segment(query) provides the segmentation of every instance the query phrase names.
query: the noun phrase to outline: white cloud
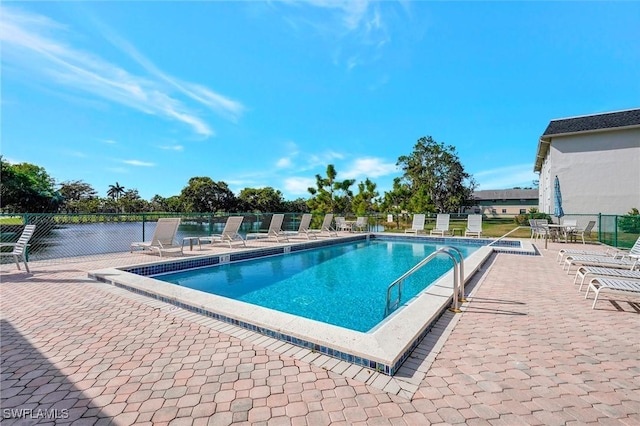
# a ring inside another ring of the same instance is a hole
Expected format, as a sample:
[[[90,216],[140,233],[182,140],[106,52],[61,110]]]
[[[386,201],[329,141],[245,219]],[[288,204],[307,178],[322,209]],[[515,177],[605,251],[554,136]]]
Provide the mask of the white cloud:
[[[287,168],[291,167],[292,163],[291,158],[287,157],[282,157],[284,158],[280,158],[276,163],[276,166],[279,168]]]
[[[285,179],[284,184],[285,191],[293,195],[308,195],[308,187],[314,187],[316,182],[314,178],[298,177],[293,177]]]
[[[113,140],[108,140],[108,139],[106,140],[102,140],[103,143],[108,144],[116,144],[117,142]]]
[[[393,174],[399,172],[395,163],[385,162],[383,159],[370,157],[356,159],[345,172],[341,173],[341,175],[348,179],[363,178],[367,177],[372,178]]]
[[[538,180],[538,174],[534,173],[531,163],[507,166],[477,172],[472,174],[478,184],[478,190],[506,189],[518,186],[523,187],[528,187],[532,186],[534,180]]]
[[[24,12],[12,7],[2,7],[0,26],[0,40],[3,52],[3,61],[30,74],[36,74],[35,78],[45,78],[59,90],[65,87],[71,91],[88,93],[103,99],[118,103],[145,113],[184,123],[189,126],[198,134],[208,137],[213,136],[214,132],[202,117],[185,104],[184,100],[194,101],[231,120],[236,120],[244,110],[244,106],[240,103],[216,93],[196,83],[182,82],[162,72],[126,42],[114,35],[105,35],[145,68],[151,74],[147,76],[134,75],[123,68],[93,54],[73,47],[66,42],[64,37],[74,36],[67,28],[45,16]],[[187,98],[182,100],[173,95],[177,89],[177,94]]]
[[[163,150],[176,151],[180,152],[184,150],[184,147],[181,145],[166,145],[164,146],[160,146],[159,148]]]
[[[138,160],[122,160],[123,163],[134,166],[145,167],[152,167],[156,165],[153,163],[140,161]]]

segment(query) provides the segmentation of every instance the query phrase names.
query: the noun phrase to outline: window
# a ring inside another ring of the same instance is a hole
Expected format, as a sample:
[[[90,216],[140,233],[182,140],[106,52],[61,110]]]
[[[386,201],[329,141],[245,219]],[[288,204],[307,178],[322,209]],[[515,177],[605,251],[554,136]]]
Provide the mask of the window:
[[[496,209],[494,208],[492,208],[491,211],[492,214],[496,214]]]
[[[526,214],[526,209],[520,209],[520,214]]]
[[[503,207],[502,212],[503,214],[507,213],[507,209],[504,209]]]

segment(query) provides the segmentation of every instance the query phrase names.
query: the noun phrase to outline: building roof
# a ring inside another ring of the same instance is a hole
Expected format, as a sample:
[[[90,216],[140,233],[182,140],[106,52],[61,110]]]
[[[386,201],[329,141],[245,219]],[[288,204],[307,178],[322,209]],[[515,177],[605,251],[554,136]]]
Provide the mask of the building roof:
[[[601,130],[640,125],[640,109],[629,110],[576,117],[551,120],[543,135],[545,136]]]
[[[473,199],[476,200],[532,200],[534,199],[538,201],[539,195],[538,189],[503,189],[501,190],[485,190],[475,191],[473,194]]]
[[[534,172],[540,172],[542,167],[542,163],[546,157],[553,137],[563,136],[582,133],[586,133],[611,130],[616,130],[626,128],[640,127],[640,109],[631,109],[628,110],[597,114],[566,118],[551,120],[545,131],[539,140],[534,168]]]

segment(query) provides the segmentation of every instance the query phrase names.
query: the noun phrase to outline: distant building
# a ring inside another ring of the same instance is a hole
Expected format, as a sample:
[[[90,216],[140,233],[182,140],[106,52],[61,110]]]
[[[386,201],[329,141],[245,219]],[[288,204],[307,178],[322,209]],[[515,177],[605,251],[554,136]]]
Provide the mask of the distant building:
[[[591,214],[595,213],[614,214],[625,214],[633,208],[640,208],[640,109],[622,111],[552,120],[539,140],[534,169],[539,175],[539,207],[541,212],[554,214],[554,181],[556,176],[559,178],[563,209],[566,214]]]
[[[531,208],[538,208],[538,189],[504,189],[502,190],[487,190],[475,191],[473,194],[474,205],[470,207],[465,208],[465,213],[483,214],[487,217],[512,217],[516,215],[528,213]]]

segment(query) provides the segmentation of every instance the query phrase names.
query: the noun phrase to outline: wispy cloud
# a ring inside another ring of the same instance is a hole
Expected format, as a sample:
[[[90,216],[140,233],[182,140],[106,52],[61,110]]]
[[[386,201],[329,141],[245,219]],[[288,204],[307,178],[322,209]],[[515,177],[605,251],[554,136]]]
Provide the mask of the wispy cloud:
[[[137,160],[122,160],[122,164],[123,163],[134,166],[141,167],[154,167],[155,165],[154,163],[141,161]]]
[[[341,174],[348,179],[367,178],[365,177],[374,178],[393,174],[399,172],[395,163],[391,163],[379,158],[369,157],[355,159],[347,170]]]
[[[304,2],[283,1],[282,3],[291,6],[286,10],[285,21],[296,31],[306,30],[310,29],[315,34],[330,41],[333,50],[332,55],[334,64],[344,66],[347,70],[351,70],[358,66],[372,62],[380,58],[379,50],[390,41],[389,32],[385,23],[381,8],[389,6],[390,2],[372,2],[368,0],[309,0]],[[297,8],[311,7],[316,9],[315,18],[309,18],[308,14],[295,15]]]
[[[117,142],[113,140],[108,140],[108,139],[106,140],[105,140],[100,141],[106,144],[116,144]]]
[[[166,145],[164,146],[159,146],[160,149],[164,150],[175,151],[180,152],[184,150],[184,147],[181,145]]]
[[[315,179],[304,177],[291,177],[284,180],[284,185],[285,191],[293,195],[309,195],[308,190],[309,187],[314,187],[316,182]]]
[[[145,76],[134,75],[125,69],[94,54],[72,46],[67,40],[76,36],[67,27],[42,15],[32,14],[13,7],[1,6],[0,38],[3,52],[2,61],[56,85],[59,90],[65,87],[71,91],[88,93],[99,98],[109,100],[139,111],[188,125],[198,134],[207,137],[213,136],[214,132],[206,121],[183,101],[188,100],[204,106],[228,119],[235,120],[243,113],[244,107],[241,103],[221,95],[197,83],[183,82],[164,73],[121,38],[111,35],[111,39],[116,41],[117,46],[143,66],[150,74]]]
[[[478,189],[486,190],[495,189],[506,189],[518,186],[532,186],[534,180],[538,180],[538,175],[532,171],[532,164],[523,164],[501,167],[473,173],[473,176],[478,184]]]

